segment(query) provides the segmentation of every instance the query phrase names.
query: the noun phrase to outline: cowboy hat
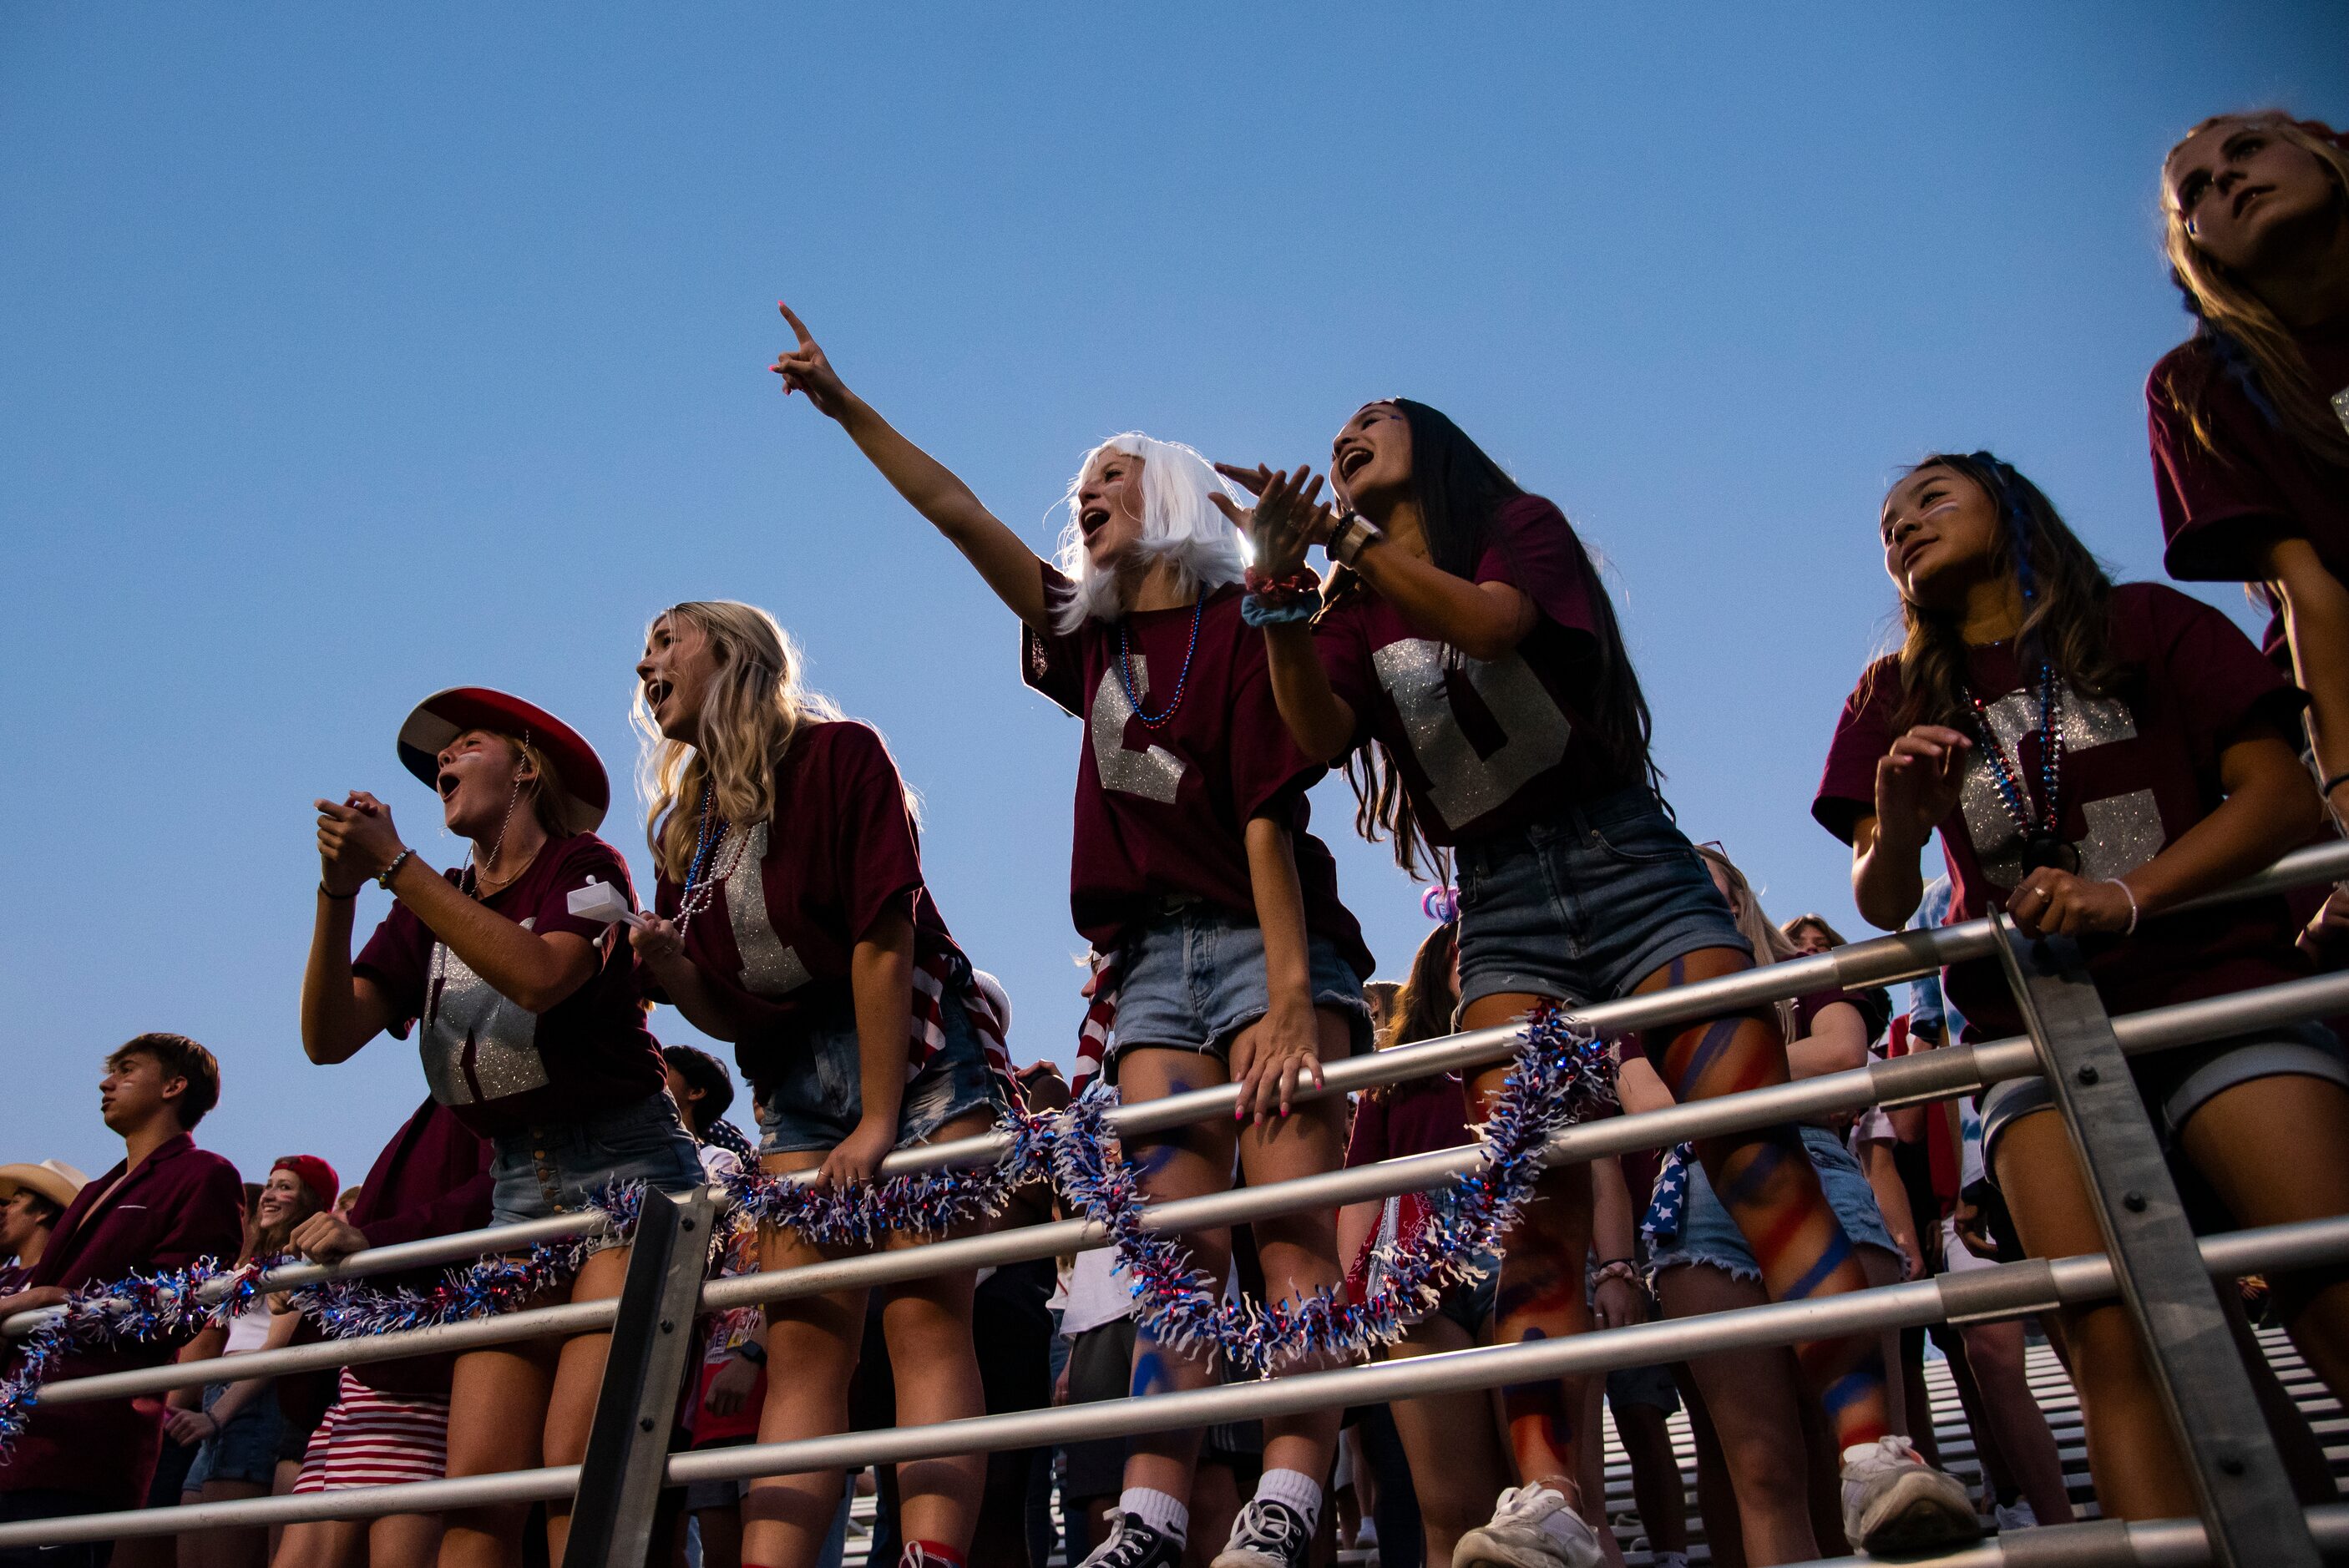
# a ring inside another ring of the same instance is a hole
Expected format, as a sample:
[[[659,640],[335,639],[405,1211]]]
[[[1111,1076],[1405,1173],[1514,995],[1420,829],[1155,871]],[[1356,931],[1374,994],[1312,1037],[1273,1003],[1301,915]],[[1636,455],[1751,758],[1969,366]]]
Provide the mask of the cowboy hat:
[[[69,1206],[88,1180],[83,1171],[57,1160],[48,1160],[36,1163],[12,1163],[0,1166],[0,1201],[4,1201],[20,1189],[28,1189],[62,1209]]]
[[[554,797],[558,815],[573,832],[593,832],[604,819],[611,799],[607,773],[591,745],[572,727],[542,708],[509,694],[484,687],[455,687],[436,693],[420,702],[402,724],[397,739],[399,760],[413,775],[438,790],[440,753],[465,731],[478,729],[524,738],[546,758],[555,777],[544,781]]]

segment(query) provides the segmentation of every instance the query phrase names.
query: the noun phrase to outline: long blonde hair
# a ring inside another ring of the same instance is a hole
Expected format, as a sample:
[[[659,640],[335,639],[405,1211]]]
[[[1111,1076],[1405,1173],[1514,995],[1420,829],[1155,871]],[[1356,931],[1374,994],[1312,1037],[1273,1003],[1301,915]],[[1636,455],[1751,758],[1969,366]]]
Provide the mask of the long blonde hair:
[[[2209,351],[2192,385],[2180,385],[2174,371],[2158,391],[2185,419],[2196,438],[2215,453],[2217,449],[2199,393],[2213,377],[2230,374],[2245,382],[2250,398],[2296,444],[2323,463],[2349,467],[2349,431],[2332,409],[2291,329],[2251,291],[2198,247],[2166,178],[2162,192],[2166,252],[2176,282],[2200,326],[2197,335]],[[2210,117],[2195,125],[2170,150],[2218,125],[2258,127],[2313,154],[2331,174],[2337,201],[2349,209],[2349,151],[2333,140],[2328,128],[2300,122],[2280,109]]]
[[[698,747],[662,736],[638,686],[631,718],[643,738],[638,768],[638,791],[647,801],[647,837],[660,872],[681,882],[691,870],[705,784],[713,784],[715,814],[730,824],[746,827],[770,820],[776,811],[775,771],[802,726],[840,717],[833,705],[802,686],[799,651],[771,614],[755,606],[732,601],[698,601],[676,603],[654,618],[688,621],[704,632],[715,665],[703,703]]]
[[[1767,915],[1748,879],[1727,855],[1713,844],[1700,845],[1697,853],[1716,871],[1729,889],[1733,917],[1739,933],[1749,941],[1756,965],[1778,963],[1802,955],[1793,943]],[[1774,1005],[1784,1040],[1792,1041],[1800,1036],[1799,1015],[1793,1000],[1784,998]]]

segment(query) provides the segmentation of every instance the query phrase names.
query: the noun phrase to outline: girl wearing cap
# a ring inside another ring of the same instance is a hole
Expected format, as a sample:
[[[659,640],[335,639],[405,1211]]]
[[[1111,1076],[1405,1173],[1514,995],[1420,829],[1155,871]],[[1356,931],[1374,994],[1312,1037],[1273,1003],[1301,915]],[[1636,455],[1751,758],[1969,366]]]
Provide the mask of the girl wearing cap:
[[[2156,919],[2175,905],[2237,882],[2306,839],[2321,811],[2291,737],[2304,699],[2220,612],[2158,584],[2111,584],[2039,489],[1987,452],[1929,457],[1891,489],[1879,513],[1880,542],[1907,627],[1903,648],[1869,667],[1841,714],[1813,814],[1854,849],[1853,888],[1861,914],[1884,930],[1899,929],[1922,896],[1921,853],[1938,829],[1948,861],[1955,922],[2002,908],[2024,934],[2075,936],[2107,1008],[2116,1015],[2282,982],[2299,975],[2288,907],[2276,897]],[[2349,1212],[2349,1070],[2329,1030],[2302,1024],[2130,1058],[2137,1089],[2170,1156],[2206,1181],[2220,1207],[2198,1202],[2197,1224],[2261,1226]],[[2125,1310],[2115,1303],[2064,1312],[2098,1499],[2106,1516],[2141,1520],[2190,1511],[2192,1494]],[[2030,1255],[2058,1258],[2104,1245],[2067,1135],[2042,1078],[2002,1081],[1982,1097],[1982,1150]],[[2277,1303],[2303,1356],[2336,1392],[2349,1387],[2349,1281],[2277,1280]],[[2023,1032],[1996,964],[1984,960],[1945,970],[1943,988],[1971,1042]]]
[[[731,1041],[753,1094],[763,1170],[817,1172],[823,1183],[869,1181],[892,1150],[988,1132],[1012,1098],[1000,1010],[981,990],[924,882],[912,803],[880,735],[802,689],[796,649],[766,611],[721,600],[676,604],[653,620],[636,674],[651,797],[647,833],[659,872],[656,913],[632,938],[655,987],[704,1033]],[[792,1374],[770,1379],[757,1432],[767,1442],[846,1431],[849,1388],[865,1325],[866,1291],[850,1290],[774,1304],[760,1363],[774,1357]],[[975,1274],[968,1269],[884,1287],[883,1321],[892,1365],[922,1373],[896,1377],[899,1424],[920,1425],[984,1413],[970,1324]],[[843,1482],[838,1470],[761,1479],[743,1502],[742,1560],[773,1568],[812,1563],[829,1536]],[[958,1565],[967,1558],[987,1461],[974,1453],[899,1466],[903,1534],[908,1557]],[[761,1266],[771,1271],[839,1255],[788,1231],[771,1230],[761,1239]],[[923,1239],[895,1234],[893,1248]]]
[[[2288,657],[2310,699],[2308,723],[2327,802],[2338,816],[2349,808],[2349,140],[2325,125],[2268,112],[2215,117],[2198,125],[2170,150],[2162,175],[2167,253],[2196,332],[2154,367],[2145,391],[2168,572],[2176,578],[2251,582],[2276,614],[2267,636],[2271,654]]]
[[[1522,489],[1445,415],[1399,398],[1365,404],[1332,441],[1332,476],[1346,515],[1315,503],[1321,480],[1260,469],[1222,470],[1260,496],[1252,519],[1259,570],[1278,583],[1302,573],[1309,545],[1321,542],[1340,566],[1315,619],[1284,606],[1266,627],[1273,686],[1291,733],[1309,758],[1348,758],[1365,837],[1392,836],[1406,871],[1443,851],[1457,857],[1463,1026],[1502,1026],[1547,999],[1570,1006],[1741,972],[1754,961],[1719,891],[1658,794],[1647,707],[1602,585],[1576,532],[1554,503]],[[1871,1551],[1970,1539],[1975,1527],[1962,1486],[1921,1464],[1892,1433],[1885,1372],[1872,1336],[1801,1346],[1805,1382],[1826,1407],[1844,1462],[1849,1534]],[[1815,1297],[1865,1288],[1867,1276],[1791,1127],[1706,1139],[1696,1151],[1754,1252],[1774,1298]],[[1456,1563],[1589,1568],[1604,1551],[1578,1488],[1587,1377],[1568,1377],[1512,1387],[1506,1400],[1521,1485],[1503,1494],[1491,1522],[1461,1539]],[[1504,1252],[1496,1336],[1506,1343],[1591,1329],[1583,1273],[1593,1226],[1590,1175],[1579,1165],[1551,1171]],[[1650,1034],[1644,1051],[1682,1102],[1786,1080],[1789,1069],[1778,1018],[1764,1006]],[[1489,1105],[1508,1071],[1499,1065],[1478,1073],[1471,1091]]]
[[[286,1419],[271,1377],[262,1377],[203,1385],[201,1408],[173,1408],[166,1417],[166,1433],[174,1442],[200,1445],[182,1484],[182,1503],[220,1501],[269,1495],[288,1439]],[[338,1187],[334,1167],[315,1155],[291,1155],[274,1161],[254,1209],[238,1267],[267,1262],[286,1251],[294,1230],[313,1215],[332,1208]],[[254,1295],[223,1328],[206,1328],[192,1340],[184,1358],[229,1357],[290,1346],[301,1321],[299,1313],[278,1310],[279,1297]],[[178,1539],[179,1560],[189,1568],[258,1568],[267,1556],[265,1530],[193,1532]]]
[[[1307,829],[1306,790],[1324,770],[1298,753],[1274,713],[1259,640],[1241,620],[1242,540],[1209,501],[1225,491],[1195,451],[1129,433],[1091,452],[1066,496],[1071,515],[1056,565],[1040,560],[948,470],[913,445],[844,386],[802,324],[785,309],[798,342],[773,368],[842,428],[906,500],[958,547],[1023,624],[1026,681],[1084,722],[1077,786],[1071,903],[1078,928],[1102,955],[1084,1048],[1129,1104],[1229,1082],[1242,1091],[1236,1121],[1127,1144],[1154,1202],[1226,1188],[1236,1155],[1251,1185],[1337,1169],[1343,1156],[1343,1098],[1295,1099],[1299,1078],[1368,1042],[1361,981],[1371,966],[1354,921],[1337,899],[1333,860]],[[1235,1524],[1216,1568],[1298,1568],[1310,1544],[1340,1412],[1267,1418],[1263,1480]],[[1170,1568],[1185,1549],[1190,1487],[1203,1434],[1195,1430],[1130,1438],[1120,1513],[1092,1568]],[[1294,1298],[1339,1284],[1334,1213],[1325,1211],[1254,1223],[1270,1294]],[[1215,1367],[1152,1341],[1138,1336],[1131,1385],[1137,1395],[1207,1385]],[[1183,1238],[1210,1280],[1228,1270],[1229,1233],[1216,1230]]]
[[[467,865],[436,874],[402,842],[389,807],[367,791],[317,804],[322,876],[302,1006],[304,1047],[314,1062],[343,1062],[381,1032],[403,1037],[413,1023],[432,1095],[492,1143],[492,1224],[582,1211],[605,1185],[640,1181],[675,1192],[699,1183],[700,1165],[667,1091],[662,1058],[643,1018],[634,958],[607,924],[570,913],[568,894],[599,882],[634,901],[625,861],[594,833],[610,797],[602,763],[576,731],[535,706],[487,688],[452,688],[421,703],[399,731],[401,762],[440,795],[446,827],[471,842]],[[466,1353],[452,1375],[447,1472],[453,1477],[577,1460],[583,1453],[609,1336],[598,1333]],[[440,1560],[454,1568],[512,1561],[526,1510],[516,1504],[451,1512]],[[626,1270],[626,1248],[594,1243],[568,1294],[573,1301],[616,1296]],[[398,901],[355,961],[349,954],[356,895],[372,878]],[[549,1504],[549,1543],[558,1558],[568,1530],[568,1507]]]

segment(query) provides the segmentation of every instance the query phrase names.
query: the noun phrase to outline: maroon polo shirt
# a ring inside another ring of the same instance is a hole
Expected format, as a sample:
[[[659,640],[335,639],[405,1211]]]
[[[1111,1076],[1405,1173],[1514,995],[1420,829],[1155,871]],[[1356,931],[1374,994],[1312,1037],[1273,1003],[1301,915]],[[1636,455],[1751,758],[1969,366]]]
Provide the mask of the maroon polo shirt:
[[[2333,575],[2349,583],[2349,469],[2320,461],[2261,409],[2242,382],[2199,336],[2173,350],[2156,366],[2147,384],[2149,438],[2169,574],[2181,580],[2259,581],[2267,547],[2279,538],[2306,538]],[[2349,314],[2295,336],[2320,395],[2349,426]],[[2273,618],[2263,641],[2271,655],[2289,664],[2280,618]],[[2213,438],[2208,445],[2194,434],[2188,411],[2199,418]]]
[[[1637,781],[1607,766],[1588,739],[1578,734],[1599,669],[1601,632],[1591,597],[1601,591],[1584,569],[1571,526],[1552,501],[1526,494],[1507,500],[1495,513],[1491,541],[1474,580],[1508,583],[1526,594],[1538,613],[1534,628],[1510,653],[1492,661],[1473,659],[1413,626],[1395,607],[1366,588],[1331,606],[1316,623],[1315,641],[1334,690],[1357,715],[1356,746],[1377,738],[1392,756],[1428,841],[1440,846],[1478,841],[1556,817],[1574,803]]]
[[[2223,799],[2218,767],[2225,747],[2263,727],[2288,735],[2305,699],[2220,612],[2161,584],[2123,583],[2112,591],[2111,646],[2126,672],[2115,695],[2093,698],[2067,688],[2062,696],[2061,833],[2079,850],[2083,877],[2115,879],[2145,864],[2209,815]],[[2160,918],[2132,938],[2091,936],[2081,946],[2109,1012],[2122,1014],[2280,982],[2307,973],[2292,946],[2293,923],[2283,899],[2271,897]],[[2023,836],[2003,803],[1979,737],[1968,755],[1958,808],[1939,825],[1952,885],[1951,923],[2002,908],[2023,876]],[[1890,656],[1870,667],[1843,709],[1812,809],[1816,820],[1848,844],[1858,818],[1874,812],[1876,766],[1895,740],[1900,676]],[[2012,643],[1968,649],[1968,679],[2041,814],[2038,673],[2019,668]],[[2022,1032],[2023,1024],[1993,958],[1944,970],[1947,999],[1966,1016],[1969,1043]]]
[[[1338,899],[1334,859],[1309,830],[1306,792],[1327,770],[1299,751],[1273,700],[1263,635],[1240,617],[1241,588],[1228,584],[1209,593],[1195,622],[1194,607],[1127,613],[1119,623],[1088,619],[1073,632],[1046,635],[1025,630],[1023,672],[1027,684],[1085,722],[1075,795],[1071,903],[1077,929],[1102,952],[1112,951],[1126,925],[1153,919],[1169,897],[1204,899],[1255,922],[1257,912],[1245,841],[1247,823],[1261,816],[1290,830],[1309,933],[1327,938],[1362,977],[1373,965],[1355,919]],[[1069,581],[1048,563],[1042,566],[1046,600],[1056,606],[1072,591]],[[1154,727],[1136,714],[1135,698],[1144,712],[1173,716]]]
[[[113,1283],[130,1274],[174,1271],[207,1256],[232,1263],[241,1252],[243,1189],[237,1171],[226,1159],[197,1147],[184,1132],[165,1141],[126,1176],[126,1161],[88,1183],[61,1217],[27,1284],[73,1290]],[[78,1405],[36,1404],[10,1456],[0,1461],[0,1491],[51,1490],[97,1498],[109,1510],[142,1506],[160,1449],[162,1412],[125,1398]],[[76,1348],[53,1364],[50,1377],[63,1378],[157,1366],[171,1359],[176,1344],[157,1342]]]
[[[776,771],[773,817],[752,829],[740,856],[703,869],[723,880],[686,929],[685,948],[716,1002],[734,1025],[738,1063],[754,1087],[763,1088],[786,1053],[805,1050],[805,1021],[833,1016],[849,998],[854,949],[886,912],[900,911],[915,927],[917,958],[958,949],[925,883],[916,821],[901,779],[881,735],[859,721],[808,723],[796,732]],[[678,918],[683,888],[664,874],[657,887],[656,908],[665,918]],[[647,976],[647,994],[667,1000]]]
[[[441,944],[406,903],[396,904],[354,962],[353,970],[378,985],[398,1020],[422,1019],[419,1049],[431,1094],[475,1130],[490,1137],[531,1127],[568,1123],[638,1103],[665,1088],[664,1063],[643,1017],[636,963],[620,929],[569,913],[567,894],[595,880],[613,886],[634,906],[633,886],[619,853],[595,835],[581,833],[548,841],[514,882],[483,901],[485,906],[542,935],[568,931],[595,946],[599,965],[584,985],[543,1014],[533,1014],[497,991]]]

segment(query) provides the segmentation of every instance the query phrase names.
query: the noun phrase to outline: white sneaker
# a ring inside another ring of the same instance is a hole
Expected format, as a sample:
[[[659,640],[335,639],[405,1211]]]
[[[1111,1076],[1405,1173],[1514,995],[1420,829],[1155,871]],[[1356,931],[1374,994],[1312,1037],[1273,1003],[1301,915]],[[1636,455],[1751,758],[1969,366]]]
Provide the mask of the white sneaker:
[[[1842,1500],[1845,1532],[1851,1544],[1873,1555],[1921,1553],[1978,1540],[1981,1527],[1965,1488],[1955,1479],[1926,1464],[1904,1437],[1888,1436],[1872,1444],[1856,1445],[1841,1453]]]
[[[1598,1534],[1554,1489],[1536,1485],[1507,1490],[1501,1493],[1491,1522],[1464,1533],[1455,1548],[1452,1568],[1597,1568],[1603,1555]]]
[[[2000,1533],[2038,1527],[2041,1523],[2028,1500],[2018,1497],[2012,1504],[1995,1504],[1992,1512],[1993,1524]]]

